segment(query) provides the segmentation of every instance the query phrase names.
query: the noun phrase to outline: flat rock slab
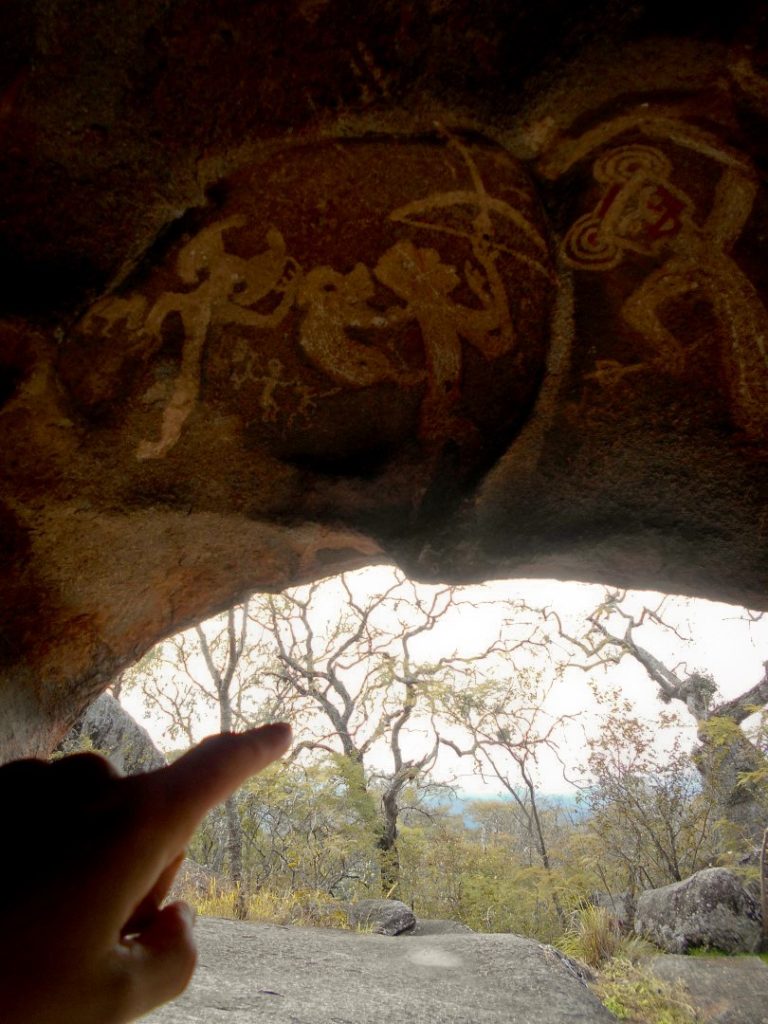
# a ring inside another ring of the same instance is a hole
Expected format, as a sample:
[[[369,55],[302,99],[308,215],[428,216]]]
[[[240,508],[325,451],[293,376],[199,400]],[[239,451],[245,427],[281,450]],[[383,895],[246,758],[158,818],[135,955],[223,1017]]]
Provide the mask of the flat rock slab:
[[[473,934],[473,930],[466,925],[460,922],[444,919],[417,919],[415,926],[411,931],[403,933],[403,937],[422,936],[429,936],[453,934]]]
[[[535,942],[512,935],[465,934],[400,938],[323,929],[308,929],[207,919],[198,920],[199,966],[189,989],[181,998],[143,1019],[150,1024],[236,1024],[255,1021],[285,1024],[494,1024],[607,1024],[615,1020],[588,990],[578,983],[556,957]]]
[[[693,957],[682,955],[666,955],[654,959],[651,964],[652,971],[665,982],[681,981],[687,989],[691,1003],[707,1024],[768,1024],[768,966],[759,957]]]

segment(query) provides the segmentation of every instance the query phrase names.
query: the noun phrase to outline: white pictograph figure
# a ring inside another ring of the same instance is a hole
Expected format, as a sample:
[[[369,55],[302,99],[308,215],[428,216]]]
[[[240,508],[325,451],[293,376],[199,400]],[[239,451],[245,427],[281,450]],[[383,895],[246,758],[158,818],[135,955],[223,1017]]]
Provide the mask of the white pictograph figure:
[[[319,400],[334,396],[343,390],[339,386],[318,392],[305,383],[300,376],[288,377],[282,360],[275,357],[267,359],[265,367],[262,354],[254,351],[252,347],[245,339],[241,339],[235,348],[233,355],[234,368],[231,378],[232,385],[237,390],[248,384],[254,384],[260,388],[258,400],[262,423],[270,425],[281,424],[283,429],[290,429],[296,421],[309,422]]]
[[[505,196],[520,196],[519,208],[488,193],[472,153],[461,141],[449,138],[447,146],[460,156],[451,168],[458,179],[463,166],[469,174],[469,186],[433,193],[399,207],[388,214],[388,232],[398,238],[371,266],[350,261],[343,271],[326,264],[303,269],[288,253],[283,233],[271,226],[266,232],[264,250],[248,258],[233,253],[227,232],[246,227],[246,217],[236,214],[204,228],[178,251],[175,269],[182,287],[148,301],[145,295],[112,296],[96,304],[82,322],[83,330],[110,333],[121,324],[151,356],[178,319],[183,334],[181,361],[164,403],[157,437],[142,439],[135,452],[140,460],[164,458],[175,447],[199,399],[205,348],[214,329],[232,326],[247,329],[228,332],[231,388],[238,392],[250,382],[257,388],[256,406],[263,423],[287,430],[297,420],[307,419],[322,398],[386,383],[400,389],[422,388],[419,436],[434,441],[477,429],[457,415],[462,379],[462,346],[467,343],[491,362],[515,349],[516,335],[507,288],[499,268],[502,255],[507,269],[511,258],[551,286],[553,279],[547,242],[538,228],[527,191],[507,184]],[[449,235],[458,265],[445,261],[434,246],[433,235]],[[257,346],[256,331],[277,329],[286,327],[267,344]],[[328,378],[329,386],[317,385],[307,363]],[[410,240],[426,233],[429,245]],[[147,394],[160,397],[159,382]],[[425,357],[419,360],[419,339]]]
[[[612,361],[599,361],[593,376],[606,385],[655,364],[671,375],[683,373],[689,356],[684,342],[664,322],[665,305],[692,293],[700,296],[711,306],[724,338],[722,357],[731,393],[731,404],[735,423],[750,436],[761,438],[768,432],[768,315],[759,293],[730,253],[749,219],[757,193],[758,179],[750,164],[703,130],[669,118],[668,112],[656,119],[646,111],[633,117],[628,115],[561,145],[562,154],[548,157],[545,165],[561,173],[595,148],[631,127],[651,137],[661,137],[715,161],[722,167],[709,210],[702,218],[690,196],[675,184],[672,160],[655,146],[635,143],[603,149],[593,165],[593,175],[603,191],[595,208],[575,221],[563,240],[565,259],[578,270],[609,272],[631,254],[655,258],[661,265],[651,271],[622,305],[621,318],[647,341],[652,353],[651,361],[625,365]]]
[[[233,216],[203,229],[180,251],[177,264],[178,275],[184,283],[199,285],[192,292],[163,294],[155,303],[146,317],[144,330],[159,337],[167,316],[175,312],[180,316],[185,334],[180,370],[163,413],[160,435],[156,441],[141,441],[137,453],[139,459],[161,458],[175,445],[199,395],[203,351],[211,324],[235,324],[264,329],[276,327],[286,315],[293,301],[299,268],[295,261],[288,257],[284,240],[280,232],[271,227],[266,234],[267,250],[247,259],[226,252],[223,235],[228,229],[242,227],[247,222],[243,216]],[[278,300],[274,309],[266,314],[249,308],[273,294]]]
[[[378,280],[405,302],[404,315],[417,321],[421,331],[427,367],[427,392],[421,406],[421,436],[426,439],[444,435],[459,397],[462,365],[461,338],[466,340],[487,356],[496,356],[511,344],[512,328],[504,286],[488,293],[481,289],[479,279],[472,279],[473,289],[483,300],[482,308],[471,308],[452,301],[450,296],[462,281],[454,267],[441,261],[439,254],[432,248],[417,248],[410,240],[397,243],[384,253],[376,265],[374,273]]]
[[[768,116],[768,78],[757,70],[751,55],[748,51],[734,49],[728,61],[728,70],[734,83],[739,89],[752,107],[764,116]]]

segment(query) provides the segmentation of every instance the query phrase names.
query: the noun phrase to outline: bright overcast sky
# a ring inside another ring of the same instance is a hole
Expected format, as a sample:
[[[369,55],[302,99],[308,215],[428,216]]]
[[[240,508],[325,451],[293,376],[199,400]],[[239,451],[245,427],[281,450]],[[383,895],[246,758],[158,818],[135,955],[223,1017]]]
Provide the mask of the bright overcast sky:
[[[750,622],[742,609],[697,599],[667,598],[663,616],[692,642],[686,643],[654,626],[635,633],[635,639],[671,669],[683,658],[688,670],[703,669],[713,676],[723,697],[732,697],[753,686],[763,675],[762,663],[768,659],[768,614],[756,622]],[[432,661],[455,648],[462,652],[479,649],[497,636],[510,609],[499,604],[520,600],[535,608],[549,606],[560,614],[565,630],[578,636],[586,614],[600,603],[606,590],[603,586],[545,580],[518,580],[495,582],[462,590],[467,603],[426,641],[420,656]],[[662,706],[656,696],[658,690],[638,664],[626,657],[619,666],[587,673],[569,668],[551,695],[549,707],[560,713],[583,712],[583,726],[595,725],[596,705],[588,683],[590,678],[606,686],[617,687],[631,699],[638,715],[654,720]],[[460,792],[490,795],[498,791],[500,786],[483,784],[467,759],[459,760],[447,750],[440,756],[434,777],[455,781]],[[543,792],[560,793],[569,790],[555,757],[542,758],[539,783]],[[355,586],[368,594],[378,592],[392,582],[389,568],[370,568],[354,574]],[[165,725],[159,720],[144,718],[137,696],[129,693],[122,699],[128,710],[143,722],[160,746],[164,746]],[[567,761],[573,765],[584,759],[583,728],[571,729],[567,739]],[[638,612],[643,605],[655,608],[663,595],[647,592],[632,592],[622,606]],[[332,618],[342,596],[329,580],[327,601],[328,615]],[[423,749],[424,739],[415,731],[410,740],[412,755]],[[685,735],[692,746],[696,735],[690,723]],[[209,732],[216,728],[212,719]],[[683,718],[691,721],[683,709]]]

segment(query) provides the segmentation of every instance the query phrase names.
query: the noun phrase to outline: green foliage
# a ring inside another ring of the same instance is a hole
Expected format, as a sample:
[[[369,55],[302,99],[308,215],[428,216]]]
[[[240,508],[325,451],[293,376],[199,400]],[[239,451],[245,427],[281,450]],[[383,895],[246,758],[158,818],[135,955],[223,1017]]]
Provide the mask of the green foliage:
[[[338,770],[344,759],[332,758],[321,764],[304,767],[293,765],[275,765],[251,779],[235,798],[243,833],[243,875],[246,893],[255,893],[265,889],[288,892],[323,892],[344,899],[367,893],[378,877],[369,803],[349,790],[349,776]],[[197,861],[221,872],[223,812],[219,808],[208,816],[190,844],[190,854]]]
[[[400,898],[412,905],[418,916],[457,919],[477,931],[496,932],[512,932],[551,941],[563,930],[557,906],[567,909],[575,905],[584,894],[577,874],[568,874],[558,867],[548,872],[538,864],[527,864],[510,852],[509,836],[488,843],[477,829],[468,829],[458,818],[446,817],[427,826],[404,828],[401,837],[401,863],[402,873]]]
[[[565,954],[593,968],[599,968],[605,963],[619,958],[634,962],[647,954],[657,952],[656,948],[640,938],[622,935],[617,922],[607,909],[587,903],[572,914],[572,922],[568,929],[553,943]]]
[[[58,749],[52,753],[50,760],[55,761],[67,756],[84,753],[93,753],[101,755],[103,757],[108,758],[108,753],[104,750],[96,747],[90,737],[81,733],[78,737],[76,742],[68,742],[65,749]]]
[[[497,632],[458,650],[459,618],[464,599],[448,587],[419,588],[398,575],[379,593],[359,591],[352,576],[306,585],[279,595],[256,595],[239,607],[158,647],[122,680],[142,693],[147,709],[167,722],[166,738],[179,745],[198,739],[207,717],[217,713],[219,728],[243,727],[268,718],[290,718],[297,734],[296,760],[256,776],[222,809],[212,811],[191,842],[191,856],[223,878],[228,873],[241,889],[215,887],[196,903],[201,912],[238,916],[243,900],[249,917],[286,923],[334,923],[340,902],[383,893],[382,889],[412,905],[419,916],[452,918],[480,931],[514,932],[557,944],[580,959],[615,969],[636,954],[636,944],[621,939],[606,912],[585,904],[593,891],[636,891],[683,878],[721,856],[726,834],[717,827],[722,801],[701,780],[679,738],[660,753],[665,728],[679,723],[666,711],[652,724],[638,719],[629,703],[603,692],[605,715],[583,771],[590,778],[581,813],[572,820],[540,796],[539,781],[546,762],[566,758],[565,742],[576,714],[559,714],[555,690],[564,680],[549,630],[572,647],[576,665],[583,653],[593,666],[615,664],[633,652],[631,630],[662,625],[659,608],[628,619],[615,592],[590,616],[586,636],[572,640],[555,613],[525,609],[526,623],[504,619]],[[748,739],[735,722],[711,713],[715,682],[703,672],[683,680],[667,671],[662,692],[695,712],[704,750],[696,765],[706,777],[707,758],[724,757],[741,742],[768,753],[766,711]],[[510,798],[471,806],[475,828],[423,798],[447,745]],[[646,981],[635,974],[607,996],[629,1014],[645,1000]],[[764,763],[740,761],[730,787],[768,788]],[[644,1020],[670,1023],[679,1019],[648,1003]],[[544,666],[535,659],[540,650],[554,661]],[[646,651],[644,665],[658,664]]]
[[[625,958],[619,957],[605,964],[601,971],[597,992],[605,1006],[621,1020],[628,1020],[642,1024],[695,1024],[697,1017],[693,1008],[687,1001],[682,985],[671,985],[655,977],[648,969]]]
[[[754,770],[742,772],[739,777],[738,784],[742,787],[762,794],[766,809],[766,820],[768,820],[768,708],[755,706],[752,710],[758,719],[748,733],[749,738],[764,759]]]
[[[708,741],[715,747],[727,748],[735,741],[739,741],[743,735],[741,728],[733,718],[715,715],[699,723],[699,733],[702,740]]]
[[[756,956],[768,964],[768,952],[754,953],[730,953],[710,947],[700,946],[696,947],[689,947],[686,951],[686,955],[702,958],[717,959],[727,958],[732,959],[734,958],[739,959],[748,958]]]

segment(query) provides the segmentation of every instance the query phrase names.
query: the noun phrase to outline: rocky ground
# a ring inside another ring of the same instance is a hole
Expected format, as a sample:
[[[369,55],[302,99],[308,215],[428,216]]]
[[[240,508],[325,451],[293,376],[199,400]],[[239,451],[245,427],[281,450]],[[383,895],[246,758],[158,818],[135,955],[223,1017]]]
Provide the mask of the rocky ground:
[[[271,1024],[573,1024],[607,1024],[615,1019],[555,954],[535,942],[513,935],[481,934],[445,929],[446,922],[421,922],[411,935],[393,937],[329,929],[288,927],[203,918],[198,921],[199,966],[190,988],[180,999],[143,1019],[149,1024],[241,1024],[265,1021]],[[666,982],[681,980],[702,1024],[768,1024],[768,964],[756,957],[699,957],[664,955],[651,961],[651,969]]]
[[[148,1024],[198,1024],[271,1022],[281,1024],[489,1024],[608,1024],[614,1019],[553,953],[534,942],[513,935],[427,934],[402,937],[235,922],[209,918],[198,920],[199,966],[189,990],[180,999],[145,1018]]]

